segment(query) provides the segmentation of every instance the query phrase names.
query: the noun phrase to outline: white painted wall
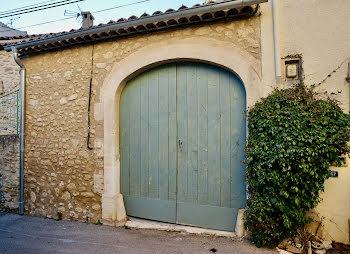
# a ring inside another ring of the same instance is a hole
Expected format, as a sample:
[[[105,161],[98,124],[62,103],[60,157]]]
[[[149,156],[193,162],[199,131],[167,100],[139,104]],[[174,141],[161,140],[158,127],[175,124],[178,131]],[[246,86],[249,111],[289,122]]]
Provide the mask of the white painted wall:
[[[304,82],[308,85],[318,84],[327,78],[317,89],[335,94],[330,96],[337,98],[345,112],[349,111],[350,84],[345,79],[348,72],[348,63],[350,59],[350,0],[278,0],[279,4],[281,56],[283,58],[289,55],[301,54],[303,60]],[[325,191],[322,195],[323,200],[316,210],[323,219],[324,238],[349,244],[349,226],[348,221],[350,217],[350,167],[333,168],[339,172],[339,177],[327,180],[325,186]],[[262,75],[264,87],[275,86],[283,87],[285,82],[278,83],[272,75],[274,73],[272,9],[271,1],[261,5],[262,19]],[[327,77],[330,73],[331,77]]]
[[[341,101],[343,109],[349,111],[349,85],[345,80],[347,73],[347,64],[350,59],[350,0],[335,0],[331,1],[327,0],[284,0],[280,2],[281,46],[281,57],[297,53],[302,54],[304,62],[305,84],[319,84],[329,74],[333,74],[320,88],[333,92],[342,90],[342,93],[337,95],[337,99]],[[330,73],[340,66],[342,65],[337,73]]]

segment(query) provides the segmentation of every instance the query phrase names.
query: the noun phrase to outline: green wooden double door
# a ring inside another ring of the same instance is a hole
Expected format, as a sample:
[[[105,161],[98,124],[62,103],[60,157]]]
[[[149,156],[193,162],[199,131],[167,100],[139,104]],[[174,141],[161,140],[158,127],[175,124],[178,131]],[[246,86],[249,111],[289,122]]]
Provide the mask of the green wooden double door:
[[[121,191],[123,195],[127,214],[131,216],[159,221],[230,231],[234,231],[238,209],[245,207],[246,193],[244,179],[244,150],[246,131],[244,116],[245,106],[245,92],[242,82],[232,73],[214,66],[199,63],[185,62],[164,65],[145,72],[128,82],[121,95],[120,112]]]

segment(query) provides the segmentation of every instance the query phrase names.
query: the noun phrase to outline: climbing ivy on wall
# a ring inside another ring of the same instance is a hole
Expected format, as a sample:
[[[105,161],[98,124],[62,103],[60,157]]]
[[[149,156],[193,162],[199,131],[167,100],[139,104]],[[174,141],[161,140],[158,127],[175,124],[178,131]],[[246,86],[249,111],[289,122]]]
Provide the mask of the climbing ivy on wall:
[[[247,164],[246,173],[249,195],[245,217],[245,227],[250,231],[251,239],[258,247],[263,246],[273,247],[277,245],[284,239],[298,234],[298,230],[310,221],[305,214],[320,202],[320,191],[324,191],[324,182],[329,176],[329,168],[334,162],[339,166],[341,162],[339,156],[349,152],[348,142],[350,141],[350,134],[349,130],[350,118],[348,114],[344,113],[335,101],[330,99],[320,99],[318,95],[310,89],[301,84],[293,88],[274,90],[271,94],[254,105],[248,112],[248,120],[249,136],[246,151]]]

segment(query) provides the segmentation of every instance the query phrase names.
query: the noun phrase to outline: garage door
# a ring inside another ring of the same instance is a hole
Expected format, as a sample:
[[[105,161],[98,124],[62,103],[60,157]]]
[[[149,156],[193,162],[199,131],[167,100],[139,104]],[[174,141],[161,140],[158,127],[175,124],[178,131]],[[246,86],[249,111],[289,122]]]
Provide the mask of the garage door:
[[[187,62],[164,65],[145,72],[128,82],[121,95],[120,109],[121,188],[127,213],[130,216],[160,221],[230,231],[234,231],[238,209],[245,207],[244,167],[243,162],[246,130],[244,117],[245,105],[245,94],[242,82],[232,73],[220,68],[204,64]]]

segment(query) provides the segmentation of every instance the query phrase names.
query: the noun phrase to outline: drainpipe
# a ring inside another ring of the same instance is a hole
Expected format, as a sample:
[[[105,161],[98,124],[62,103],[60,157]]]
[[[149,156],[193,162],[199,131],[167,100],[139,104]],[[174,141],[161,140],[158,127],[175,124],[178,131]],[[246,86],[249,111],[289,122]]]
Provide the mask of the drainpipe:
[[[274,44],[274,48],[275,68],[275,74],[276,82],[279,83],[281,79],[282,74],[281,73],[281,63],[280,44],[280,28],[279,24],[280,20],[279,15],[279,0],[272,0],[272,6],[273,26],[273,30]]]
[[[25,68],[21,60],[19,59],[18,54],[18,50],[14,47],[12,47],[13,57],[15,61],[20,67],[21,78],[20,107],[20,147],[19,168],[19,214],[23,216],[24,208],[24,138],[25,132],[24,134],[25,120]]]

